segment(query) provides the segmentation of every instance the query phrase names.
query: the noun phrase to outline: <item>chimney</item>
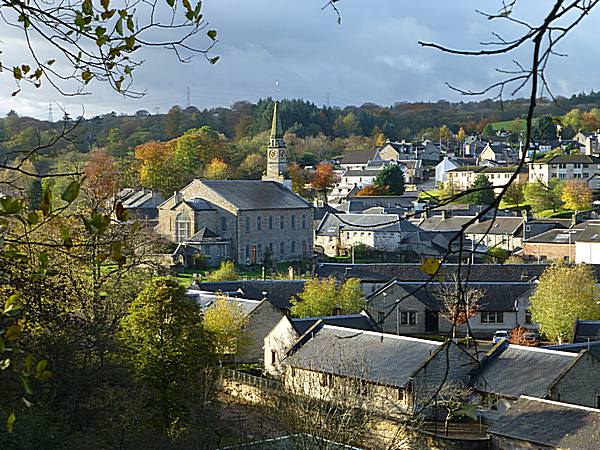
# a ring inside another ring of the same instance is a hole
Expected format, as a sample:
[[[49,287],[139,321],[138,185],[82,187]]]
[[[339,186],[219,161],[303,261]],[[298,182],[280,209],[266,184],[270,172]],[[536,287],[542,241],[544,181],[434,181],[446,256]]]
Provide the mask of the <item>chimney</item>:
[[[177,204],[183,200],[183,196],[181,192],[179,191],[174,191],[174,195],[175,203]]]
[[[442,220],[446,220],[449,217],[448,210],[444,209],[442,209]]]

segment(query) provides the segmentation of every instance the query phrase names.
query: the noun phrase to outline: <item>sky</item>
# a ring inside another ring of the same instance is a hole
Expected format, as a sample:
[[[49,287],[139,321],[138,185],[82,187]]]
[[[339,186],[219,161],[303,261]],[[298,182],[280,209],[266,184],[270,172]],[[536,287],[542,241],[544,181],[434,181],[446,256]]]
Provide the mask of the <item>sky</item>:
[[[255,101],[268,96],[283,98],[304,98],[319,105],[346,106],[371,102],[388,105],[401,101],[473,100],[448,89],[446,82],[467,89],[480,89],[500,79],[496,68],[511,68],[512,57],[526,63],[531,46],[508,58],[472,57],[453,56],[418,45],[419,40],[434,42],[455,48],[478,49],[479,42],[492,39],[492,31],[513,35],[518,30],[509,24],[488,20],[475,12],[478,7],[494,12],[502,3],[495,0],[420,0],[338,0],[343,22],[339,25],[331,8],[321,9],[327,0],[205,0],[203,8],[212,28],[218,29],[218,42],[211,53],[220,56],[219,63],[211,65],[200,55],[187,64],[179,63],[171,53],[163,49],[144,50],[142,55],[145,62],[135,75],[135,89],[148,91],[142,99],[128,99],[97,83],[91,83],[88,96],[64,97],[47,86],[40,89],[25,87],[15,98],[10,95],[16,89],[7,71],[0,72],[0,117],[12,109],[21,114],[47,119],[49,104],[53,103],[54,119],[58,119],[58,107],[65,108],[73,117],[83,113],[86,117],[110,112],[129,113],[142,109],[165,112],[173,105],[187,106],[187,92],[189,87],[191,104],[200,108],[228,106],[239,100]],[[597,56],[597,25],[600,14],[600,6],[559,47],[568,57],[556,57],[547,70],[555,94],[566,95],[600,88],[600,60]],[[0,60],[8,67],[26,54],[22,36],[2,23],[0,27]],[[551,2],[546,0],[522,0],[513,14],[538,23]],[[194,44],[204,46],[208,41],[203,34]]]

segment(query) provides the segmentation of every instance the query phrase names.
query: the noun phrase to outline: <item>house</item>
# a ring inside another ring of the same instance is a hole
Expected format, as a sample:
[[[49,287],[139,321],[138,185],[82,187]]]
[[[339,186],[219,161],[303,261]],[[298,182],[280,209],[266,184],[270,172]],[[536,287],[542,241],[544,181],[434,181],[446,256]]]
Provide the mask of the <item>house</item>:
[[[363,168],[371,161],[376,161],[382,159],[379,154],[378,150],[356,150],[354,151],[346,152],[342,157],[340,161],[340,165],[343,169],[348,170],[359,170]]]
[[[435,167],[435,179],[436,183],[444,183],[448,180],[447,173],[452,170],[460,168],[466,166],[475,166],[477,162],[477,158],[462,158],[445,156]]]
[[[403,282],[394,279],[367,296],[367,310],[376,320],[385,332],[406,335],[421,335],[431,333],[447,333],[451,327],[451,322],[444,316],[446,308],[443,303],[445,292],[451,292],[457,284],[451,281]],[[475,315],[469,319],[469,333],[475,336],[490,337],[497,329],[511,329],[519,325],[531,328],[537,328],[531,321],[527,309],[534,284],[526,281],[496,282],[470,282],[462,282],[466,290],[480,291],[482,296],[478,301]],[[463,324],[456,329],[461,334],[467,334],[467,326]],[[468,271],[464,276],[468,278]]]
[[[422,160],[426,164],[431,165],[435,165],[439,163],[441,158],[441,150],[440,145],[431,142],[427,142],[422,146],[418,146],[417,151],[418,159]]]
[[[569,229],[572,225],[572,219],[537,218],[532,218],[528,216],[527,217],[524,224],[523,239],[528,239],[553,229]]]
[[[148,189],[144,189],[138,190],[130,188],[124,188],[115,195],[116,200],[121,203],[123,207],[129,214],[130,218],[144,222],[153,227],[157,224],[158,214],[158,206],[165,200],[159,192]]]
[[[340,185],[349,186],[356,186],[360,188],[373,184],[375,179],[386,166],[399,164],[394,161],[383,161],[371,161],[365,166],[359,169],[346,169],[341,176]],[[401,165],[405,174],[405,180],[408,176],[406,166]]]
[[[600,264],[600,223],[588,223],[584,231],[577,236],[575,240],[575,263]]]
[[[416,184],[423,180],[424,174],[423,161],[419,159],[401,159],[396,162],[405,168],[404,172],[405,178],[405,182],[408,184]]]
[[[413,193],[406,193],[401,196],[388,195],[390,196],[353,196],[349,197],[336,208],[339,211],[346,213],[363,213],[372,208],[381,208],[382,212],[386,214],[397,214],[402,216],[406,214],[411,214],[422,209],[425,204],[421,201],[417,195],[410,195]]]
[[[465,231],[465,235],[474,243],[475,247],[483,245],[489,249],[494,248],[500,248],[511,252],[521,248],[522,246],[523,227],[524,219],[520,217],[499,216],[499,217],[482,220],[478,219],[475,223],[468,225]]]
[[[600,158],[595,156],[579,154],[562,154],[558,155],[551,155],[538,159],[529,162],[529,182],[534,182],[538,180],[547,185],[551,179],[568,180],[582,180],[587,182],[590,188],[595,189],[600,188]]]
[[[376,250],[394,252],[400,251],[400,242],[410,233],[418,231],[418,227],[396,214],[339,214],[328,213],[323,219],[315,232],[315,246],[323,250],[324,254],[328,256],[338,256],[343,253],[347,253],[352,247],[361,244]]]
[[[479,161],[493,161],[498,164],[503,165],[507,165],[514,164],[518,159],[518,155],[513,148],[506,144],[502,143],[488,143],[483,149],[479,155]]]
[[[579,236],[584,233],[585,228],[574,228],[572,229],[553,229],[527,239],[523,239],[523,259],[530,261],[536,261],[539,263],[544,263],[548,261],[571,261],[575,260],[576,254],[576,242]]]
[[[475,361],[468,353],[452,342],[444,343],[402,336],[324,325],[318,329],[309,330],[291,350],[282,363],[284,367],[283,379],[286,387],[293,392],[330,401],[350,401],[358,407],[374,409],[384,416],[396,417],[417,411],[433,396],[434,390],[444,379],[448,382],[462,380],[473,367]],[[451,369],[446,370],[448,361]]]
[[[576,320],[574,327],[573,338],[573,343],[584,343],[600,341],[600,320]]]
[[[282,317],[281,319],[264,338],[264,372],[274,376],[280,375],[282,371],[281,361],[285,358],[286,354],[299,339],[310,330],[314,330],[324,324],[347,328],[351,329],[373,331],[380,331],[379,327],[366,311],[356,314],[340,315],[319,317],[299,318],[291,318],[287,316]]]
[[[388,139],[383,147],[381,147],[378,151],[379,156],[384,160],[394,160],[396,161],[401,160],[405,160],[418,159],[417,148],[413,143],[403,140],[399,142],[393,142]]]
[[[475,136],[470,136],[465,139],[464,146],[464,155],[467,157],[471,157],[475,158],[479,156],[485,147],[486,147],[487,143],[481,140]]]
[[[509,182],[514,173],[517,172],[515,182],[524,185],[528,179],[528,175],[527,168],[523,168],[519,169],[518,166],[465,166],[447,171],[447,183],[459,190],[467,190],[472,186],[476,178],[480,175],[484,175],[492,185],[496,194],[500,193]]]
[[[482,417],[493,422],[507,411],[521,395],[544,398],[587,406],[596,407],[600,393],[600,378],[592,375],[600,371],[600,362],[588,350],[577,353],[513,345],[504,340],[498,343],[485,355],[480,364],[471,374],[471,383],[475,391],[481,398]]]
[[[600,133],[597,131],[593,133],[582,132],[580,129],[579,132],[573,137],[573,141],[575,141],[584,146],[586,155],[591,155],[598,156],[600,153]]]
[[[486,431],[491,435],[491,450],[512,449],[563,449],[596,450],[600,441],[600,410],[556,401],[546,400],[528,396],[521,396],[509,410]]]

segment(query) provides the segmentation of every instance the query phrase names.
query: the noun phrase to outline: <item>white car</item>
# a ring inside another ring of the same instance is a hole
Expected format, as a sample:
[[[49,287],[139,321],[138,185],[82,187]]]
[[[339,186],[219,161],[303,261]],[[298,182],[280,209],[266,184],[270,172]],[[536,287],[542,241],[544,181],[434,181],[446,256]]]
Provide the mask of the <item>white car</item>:
[[[497,344],[500,340],[505,339],[509,339],[510,335],[509,331],[503,330],[499,330],[495,332],[492,340],[493,344]]]

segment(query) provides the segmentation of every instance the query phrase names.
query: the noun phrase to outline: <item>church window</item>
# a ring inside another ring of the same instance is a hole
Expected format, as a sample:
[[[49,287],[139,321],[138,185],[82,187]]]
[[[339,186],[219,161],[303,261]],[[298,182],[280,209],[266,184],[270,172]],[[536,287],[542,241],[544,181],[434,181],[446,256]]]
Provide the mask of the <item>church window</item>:
[[[257,259],[259,262],[262,258],[262,244],[258,244],[257,247]]]
[[[245,228],[247,233],[251,232],[250,231],[250,217],[246,217],[245,222]]]
[[[284,255],[284,242],[280,242],[280,254],[283,255]]]
[[[223,232],[227,231],[227,221],[226,217],[221,217],[221,229]]]
[[[284,229],[284,217],[282,214],[280,217],[280,229]]]
[[[295,254],[296,248],[295,249],[296,245],[296,243],[297,242],[293,241],[291,243],[291,253],[294,254]]]
[[[293,215],[290,217],[291,221],[291,229],[295,229],[295,215]]]
[[[302,250],[303,256],[306,256],[308,248],[307,250],[307,243],[304,239],[304,241],[302,241]]]
[[[268,219],[269,226],[269,230],[272,230],[273,228],[273,217],[271,214]]]
[[[246,245],[245,252],[246,261],[248,262],[250,259],[250,245]]]
[[[306,216],[304,213],[302,216],[301,223],[302,229],[305,229],[306,227]]]
[[[189,239],[191,230],[191,222],[189,216],[184,212],[180,212],[176,217],[175,223],[175,227],[176,241],[179,242],[184,242]]]
[[[260,217],[261,216],[257,217],[257,231],[261,231],[262,222],[262,218]]]

